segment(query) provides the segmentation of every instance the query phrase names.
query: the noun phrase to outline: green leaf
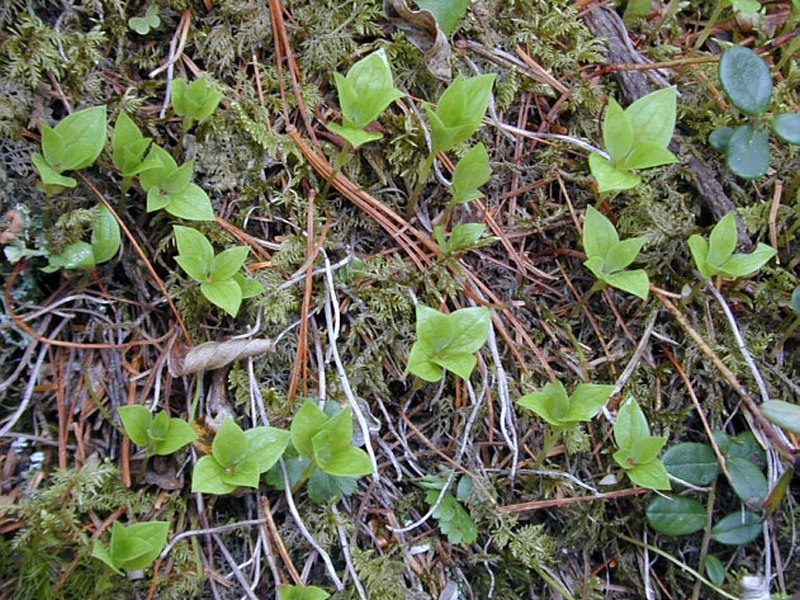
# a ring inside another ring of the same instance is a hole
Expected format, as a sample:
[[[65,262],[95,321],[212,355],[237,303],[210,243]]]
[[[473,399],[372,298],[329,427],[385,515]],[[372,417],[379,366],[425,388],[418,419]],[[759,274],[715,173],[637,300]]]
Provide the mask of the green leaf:
[[[601,410],[607,401],[614,389],[614,385],[609,385],[581,383],[575,389],[569,399],[569,408],[567,413],[566,420],[570,422],[583,421],[588,421],[595,417]]]
[[[134,571],[143,569],[150,565],[159,555],[165,546],[170,524],[166,521],[150,521],[146,522],[138,523],[127,526],[127,534],[129,539],[134,539],[144,543],[147,547],[147,551],[142,555],[136,558],[120,562],[120,566],[128,571]],[[114,548],[113,537],[112,537],[112,556]]]
[[[247,441],[247,459],[254,461],[258,468],[259,474],[267,471],[280,459],[289,443],[291,436],[291,432],[272,427],[262,427],[249,428],[245,433]]]
[[[650,433],[650,429],[645,416],[639,405],[634,398],[629,397],[623,404],[618,413],[617,417],[613,430],[615,441],[620,448],[630,450],[637,439],[649,437]]]
[[[312,438],[322,427],[328,420],[327,416],[311,399],[306,399],[298,410],[291,422],[290,430],[292,443],[296,450],[302,455],[309,457],[313,456]]]
[[[324,590],[316,586],[292,585],[286,585],[280,588],[280,600],[326,600],[330,595]]]
[[[354,148],[358,148],[363,144],[378,140],[382,138],[383,134],[379,132],[366,131],[360,128],[343,126],[335,123],[327,123],[326,127],[343,138]]]
[[[450,345],[462,352],[476,353],[486,342],[491,318],[491,311],[486,307],[471,307],[457,310],[449,314],[449,319],[453,325],[453,335]]]
[[[788,431],[800,434],[800,406],[783,401],[771,400],[761,404],[760,408],[764,416],[770,421]]]
[[[570,407],[570,401],[565,386],[559,381],[547,383],[541,391],[529,393],[517,400],[517,404],[533,412],[555,427],[569,427],[567,417]]]
[[[667,438],[658,436],[648,436],[634,440],[630,450],[630,456],[635,465],[643,465],[649,463],[657,458],[658,454],[666,443]]]
[[[315,461],[319,468],[329,474],[341,477],[355,477],[372,473],[372,465],[368,454],[363,450],[354,446],[350,445],[334,453],[329,453],[328,444],[332,438],[324,429],[314,437],[313,442],[315,453]]]
[[[198,437],[191,425],[182,419],[178,418],[170,418],[168,432],[164,441],[157,444],[154,449],[154,453],[158,455],[168,455],[189,444]]]
[[[434,227],[434,235],[443,252],[448,253],[452,253],[476,247],[479,243],[481,237],[486,230],[486,226],[481,223],[457,223],[448,237],[445,236],[444,228],[441,224]]]
[[[476,541],[478,532],[476,524],[470,515],[451,493],[445,492],[439,505],[433,513],[433,517],[437,519],[441,532],[446,535],[449,543],[454,544],[471,544]],[[426,495],[426,500],[430,505],[434,505],[440,494],[440,490],[429,490]]]
[[[50,273],[62,268],[69,269],[81,269],[88,270],[93,268],[95,264],[94,259],[94,254],[91,245],[83,241],[79,241],[68,245],[60,254],[50,255],[48,266],[41,269],[43,272]]]
[[[167,212],[175,216],[186,220],[199,221],[214,221],[215,217],[214,211],[208,194],[199,186],[193,183],[189,183],[186,188],[178,192],[169,194],[170,202],[165,208]]]
[[[632,173],[617,169],[605,158],[599,154],[592,152],[589,156],[589,162],[590,170],[597,183],[599,192],[604,193],[612,191],[619,191],[633,188],[641,182],[641,177]]]
[[[720,559],[713,555],[707,555],[704,559],[704,569],[706,574],[711,582],[720,587],[725,581],[726,570],[724,565]]]
[[[379,50],[360,60],[352,66],[344,78],[336,72],[334,75],[345,126],[354,126],[358,128],[362,128],[372,122],[395,100],[403,96],[403,92],[394,87],[391,69],[384,50]]]
[[[213,247],[205,235],[193,228],[175,225],[173,229],[179,254],[175,257],[176,261],[192,278],[198,281],[205,281],[210,270],[214,257]]]
[[[800,114],[796,113],[782,113],[775,116],[771,126],[774,132],[783,140],[791,144],[796,145],[800,144]]]
[[[128,21],[129,28],[141,35],[146,35],[150,30],[150,26],[147,20],[143,18],[139,17],[131,17]]]
[[[357,480],[352,477],[341,477],[329,474],[317,468],[308,479],[306,488],[309,498],[316,503],[323,503],[344,496],[348,496],[355,492],[357,488]]]
[[[210,455],[199,458],[192,472],[192,481],[191,492],[195,492],[216,494],[220,495],[227,494],[235,490],[237,486],[229,484],[225,480],[226,473],[224,468]]]
[[[441,356],[434,356],[432,360],[434,363],[448,370],[465,379],[469,378],[477,363],[477,359],[474,353],[470,352],[462,352],[454,350],[448,350],[447,353]]]
[[[768,66],[753,50],[742,46],[734,46],[723,53],[719,66],[719,76],[724,90],[731,102],[744,113],[752,116],[756,116],[764,112],[769,104],[772,92],[772,80]]]
[[[736,128],[728,143],[727,150],[727,165],[735,174],[745,179],[754,179],[765,174],[769,166],[770,161],[769,136],[767,129],[745,125]]]
[[[112,138],[112,159],[114,163],[120,170],[123,176],[130,177],[147,168],[144,164],[144,157],[152,138],[145,138],[136,124],[126,113],[121,112],[117,118]],[[152,164],[149,166],[157,166]]]
[[[587,206],[584,218],[582,239],[584,250],[589,258],[596,257],[604,259],[610,248],[619,241],[619,237],[615,227],[610,220],[592,206]]]
[[[163,441],[167,438],[169,430],[169,420],[170,418],[166,410],[162,410],[154,416],[148,429],[147,434],[150,441]]]
[[[212,454],[214,459],[223,467],[232,467],[245,460],[248,455],[248,439],[243,430],[230,417],[226,417],[223,421],[215,435],[212,445]]]
[[[427,351],[417,340],[412,347],[408,359],[408,368],[410,372],[426,381],[432,382],[439,381],[442,377],[444,373],[443,368],[433,361],[431,352]]]
[[[234,466],[225,466],[222,479],[226,484],[237,487],[242,487],[259,488],[260,470],[256,460],[246,458]]]
[[[650,93],[631,104],[625,111],[630,121],[634,135],[634,149],[639,148],[644,145],[665,150],[672,137],[675,126],[677,93],[675,87],[670,87]]]
[[[201,291],[206,298],[213,304],[221,308],[233,318],[237,315],[242,302],[242,292],[237,282],[232,279],[214,282],[203,282],[201,285]]]
[[[759,243],[752,253],[748,254],[738,253],[729,258],[719,269],[719,273],[725,276],[734,278],[743,277],[757,271],[777,254],[777,250],[763,243]]]
[[[711,538],[720,543],[728,545],[739,546],[746,544],[756,539],[761,533],[762,527],[758,517],[754,513],[744,510],[728,514],[719,521],[711,530]]]
[[[172,105],[175,113],[186,118],[202,121],[209,117],[216,109],[222,97],[222,93],[209,86],[205,77],[200,77],[190,84],[183,78],[176,78],[173,82]]]
[[[627,170],[632,169],[643,169],[675,163],[678,159],[673,153],[666,148],[658,145],[653,142],[643,141],[637,140],[633,149],[617,167]]]
[[[63,147],[59,148],[58,157],[52,157],[48,151],[48,142],[51,138],[43,133],[43,152],[48,162],[55,170],[59,172],[84,168],[92,164],[103,150],[106,142],[106,105],[102,105],[77,111],[61,120],[54,128],[54,132],[63,143]]]
[[[602,129],[604,144],[611,158],[611,162],[615,164],[625,158],[632,149],[634,145],[634,130],[630,117],[614,99],[610,98],[604,119]]]
[[[725,214],[723,217],[712,230],[710,234],[707,254],[705,260],[712,266],[718,267],[725,263],[734,252],[737,241],[737,228],[733,211]]]
[[[800,316],[800,284],[793,290],[791,298],[791,303],[792,309],[797,316]]]
[[[670,484],[667,471],[663,464],[660,460],[654,460],[645,464],[638,464],[634,467],[626,471],[629,478],[636,484],[642,487],[654,490],[670,490]]]
[[[124,567],[125,563],[135,560],[143,556],[149,551],[150,547],[146,541],[138,539],[136,536],[130,535],[126,528],[119,521],[115,521],[112,527],[112,534],[110,548],[110,553],[115,564]]]
[[[464,203],[484,196],[478,188],[488,182],[491,176],[488,153],[483,143],[479,143],[468,151],[457,164],[454,170],[451,192],[453,203]]]
[[[98,215],[94,221],[91,237],[91,244],[95,265],[104,262],[112,258],[119,250],[121,241],[120,228],[115,218],[109,209],[105,205],[101,203],[98,208]]]
[[[732,5],[735,10],[743,12],[747,14],[753,14],[757,12],[762,8],[761,3],[756,0],[730,0]]]
[[[167,176],[177,169],[177,164],[173,157],[165,150],[156,144],[152,144],[145,160],[150,167],[140,174],[139,181],[143,189],[148,192],[153,188],[158,188]]]
[[[719,466],[715,454],[709,446],[701,443],[683,442],[668,448],[662,457],[662,461],[670,474],[696,486],[706,486],[712,483],[717,477],[719,473]]]
[[[644,244],[644,238],[636,237],[617,242],[611,245],[604,259],[604,271],[607,273],[613,273],[625,268],[633,262]]]
[[[649,296],[649,292],[650,282],[647,274],[642,268],[630,271],[624,271],[608,274],[603,274],[601,279],[609,285],[632,294],[646,301]]]
[[[249,246],[237,246],[223,251],[218,254],[213,258],[209,271],[210,278],[212,282],[224,281],[232,278],[242,267],[249,253]]]
[[[58,186],[68,188],[72,188],[77,185],[77,181],[73,178],[61,175],[52,168],[47,162],[44,156],[38,153],[34,153],[31,158],[34,165],[39,173],[42,183],[49,186]]]
[[[233,279],[239,286],[241,290],[243,299],[254,297],[265,292],[265,289],[262,283],[255,278],[243,275],[240,273],[233,274]]]
[[[730,139],[735,131],[733,127],[722,126],[714,129],[709,137],[709,142],[713,148],[720,152],[726,152]]]
[[[420,8],[429,10],[433,13],[440,28],[446,36],[450,36],[466,13],[470,0],[417,0],[417,3]]]
[[[439,98],[438,105],[435,111],[426,106],[429,116],[433,114],[436,118],[431,118],[431,132],[433,152],[446,151],[470,137],[480,126],[489,102],[495,78],[495,74],[485,74],[465,79],[459,75],[446,89]]]
[[[132,404],[134,405],[119,406],[118,411],[127,435],[136,445],[144,447],[148,446],[150,442],[148,432],[152,418],[150,411],[145,406]]]
[[[121,575],[121,571],[115,562],[109,551],[99,540],[95,540],[92,550],[91,555],[92,556],[102,561],[117,573]]]
[[[708,242],[702,236],[695,234],[688,239],[688,245],[696,266],[698,270],[705,279],[711,279],[716,272],[707,261],[708,249]]]
[[[163,178],[159,185],[163,193],[170,195],[180,192],[188,186],[193,176],[194,162],[190,160],[172,171]]]
[[[737,457],[728,458],[726,465],[730,476],[730,482],[736,494],[747,506],[755,508],[760,508],[769,493],[769,485],[765,477],[759,468],[749,459]]]
[[[671,496],[665,497],[659,496],[650,502],[646,510],[646,515],[648,522],[652,528],[660,533],[671,536],[677,536],[688,535],[701,530],[705,527],[707,517],[706,512],[702,504],[693,498]]]

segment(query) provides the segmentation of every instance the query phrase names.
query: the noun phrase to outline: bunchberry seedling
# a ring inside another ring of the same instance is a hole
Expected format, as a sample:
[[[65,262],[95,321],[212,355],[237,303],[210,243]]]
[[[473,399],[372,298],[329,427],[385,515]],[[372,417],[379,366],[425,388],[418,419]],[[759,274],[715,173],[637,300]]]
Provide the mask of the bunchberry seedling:
[[[145,448],[148,455],[169,455],[195,440],[198,436],[189,423],[182,419],[170,417],[165,409],[154,415],[144,405],[126,405],[119,408],[119,413],[127,436],[137,445]]]
[[[600,193],[624,190],[634,187],[641,182],[641,177],[631,171],[635,169],[645,169],[673,163],[678,159],[667,148],[674,130],[676,115],[676,91],[673,86],[649,94],[637,100],[624,110],[612,97],[609,101],[602,127],[603,138],[609,159],[595,152],[589,155],[590,170],[596,181]]]
[[[145,160],[148,168],[140,173],[139,178],[141,186],[147,193],[147,213],[162,209],[173,215],[187,220],[204,221],[214,220],[214,213],[209,196],[201,187],[191,182],[194,165],[192,161],[179,166],[172,156],[160,146],[153,144]]]
[[[767,170],[770,163],[769,132],[760,122],[770,103],[772,95],[772,78],[766,62],[751,49],[741,46],[734,46],[723,53],[719,66],[719,75],[722,86],[730,102],[745,114],[757,118],[753,125],[741,125],[735,128],[726,126],[716,128],[710,135],[709,142],[717,150],[725,153],[727,166],[738,176],[747,179],[760,178]],[[779,138],[793,145],[800,144],[800,113],[783,113],[775,116],[771,123],[772,130]]]
[[[192,475],[192,492],[199,492],[215,494],[226,494],[232,492],[239,486],[257,488],[261,474],[267,471],[279,460],[290,440],[290,432],[272,427],[257,427],[244,431],[228,416],[220,426],[213,440],[211,454],[200,458],[194,468]]]
[[[416,307],[416,332],[417,338],[411,349],[408,361],[408,370],[426,381],[439,381],[444,375],[445,368],[465,379],[469,378],[477,362],[475,354],[487,340],[491,316],[490,310],[485,307],[463,308],[449,314],[445,314],[419,303]]]
[[[142,570],[150,565],[158,556],[165,545],[169,529],[169,523],[165,521],[150,521],[123,526],[117,519],[112,526],[110,545],[107,549],[99,540],[95,540],[92,552],[92,556],[104,562],[116,572],[120,574],[123,569],[129,572]]]
[[[643,269],[625,270],[636,258],[645,240],[640,237],[632,238],[621,241],[614,225],[603,215],[592,206],[588,206],[585,214],[582,237],[584,249],[588,257],[584,264],[597,277],[600,288],[609,285],[635,295],[646,301],[649,294],[649,277]]]
[[[465,79],[459,75],[445,90],[440,97],[436,109],[426,103],[425,108],[431,125],[431,151],[418,170],[417,184],[409,201],[408,213],[413,212],[422,190],[430,175],[437,152],[447,152],[456,145],[465,141],[477,131],[481,124],[489,102],[495,78],[495,74],[485,74]]]
[[[208,85],[205,77],[200,77],[190,84],[183,78],[177,78],[173,81],[172,94],[172,105],[176,114],[183,117],[183,132],[189,131],[195,121],[201,122],[208,118],[216,109],[223,96],[221,92]]]
[[[62,175],[63,172],[85,168],[93,163],[102,151],[106,142],[106,106],[98,106],[75,112],[61,120],[54,128],[44,124],[42,130],[42,154],[36,153],[32,154],[32,160],[40,175],[42,182],[45,186],[54,186],[54,189],[71,188],[77,186],[77,181],[73,178]]]
[[[451,233],[447,235],[442,225],[436,225],[434,228],[434,237],[439,245],[444,255],[450,255],[462,253],[466,251],[496,242],[499,238],[492,236],[481,239],[481,238],[487,227],[481,223],[458,223],[453,228]]]
[[[567,392],[565,386],[559,381],[547,383],[542,390],[530,393],[517,400],[518,405],[535,413],[549,424],[552,430],[546,432],[542,450],[536,462],[537,467],[541,465],[549,452],[555,445],[564,430],[573,429],[581,422],[588,422],[599,413],[607,401],[614,389],[613,385],[590,384],[582,383],[577,386],[570,396]]]
[[[105,205],[99,204],[97,215],[93,223],[90,243],[80,241],[69,244],[61,253],[50,255],[48,265],[40,270],[50,274],[62,268],[90,270],[98,264],[111,259],[120,250],[121,238],[119,226],[113,215]]]
[[[365,127],[377,119],[393,101],[403,96],[403,92],[394,87],[391,69],[384,50],[379,50],[360,60],[352,66],[346,76],[334,72],[335,81],[342,113],[342,124],[328,123],[329,129],[346,140],[352,148],[357,148],[365,143],[383,138],[382,133],[365,131]]]
[[[151,4],[147,9],[144,17],[133,17],[129,18],[128,23],[129,28],[141,35],[147,35],[151,29],[155,29],[159,27],[161,23],[161,20],[159,16],[159,7],[155,4]]]
[[[239,273],[249,253],[248,246],[237,246],[215,254],[212,244],[202,233],[194,229],[177,225],[173,226],[178,253],[175,257],[176,261],[190,277],[201,283],[201,292],[211,303],[221,308],[234,318],[238,313],[242,300],[258,295],[264,291],[263,285],[256,279]]]
[[[689,238],[688,243],[692,255],[698,270],[704,279],[710,279],[715,276],[731,278],[743,277],[755,272],[770,260],[777,252],[774,248],[760,242],[751,254],[734,253],[737,240],[737,232],[734,212],[728,212],[712,230],[708,241],[696,233]]]
[[[331,596],[324,590],[316,586],[310,585],[285,585],[279,590],[280,600],[325,600]]]
[[[483,143],[478,143],[465,154],[456,164],[450,189],[451,196],[443,218],[443,222],[448,222],[453,209],[456,204],[468,203],[472,200],[485,197],[479,188],[490,180],[491,174],[488,153]]]
[[[310,459],[312,464],[327,474],[339,477],[357,477],[371,473],[373,469],[369,456],[365,451],[352,444],[353,432],[353,424],[350,408],[344,408],[331,417],[311,400],[307,399],[302,405],[292,420],[290,429],[292,444],[300,456]]]
[[[151,155],[149,161],[145,160],[145,154],[153,139],[144,137],[135,122],[125,113],[119,113],[112,136],[112,159],[115,165],[119,169],[123,179],[123,192],[129,188],[133,177],[151,168],[159,167],[161,163],[157,158],[158,153]]]
[[[656,490],[664,490],[671,489],[667,471],[662,461],[657,458],[659,453],[667,441],[667,437],[651,436],[649,426],[645,416],[635,399],[629,397],[623,404],[619,411],[613,429],[614,437],[619,449],[613,455],[614,460],[624,469],[630,479],[636,484],[643,487]]]

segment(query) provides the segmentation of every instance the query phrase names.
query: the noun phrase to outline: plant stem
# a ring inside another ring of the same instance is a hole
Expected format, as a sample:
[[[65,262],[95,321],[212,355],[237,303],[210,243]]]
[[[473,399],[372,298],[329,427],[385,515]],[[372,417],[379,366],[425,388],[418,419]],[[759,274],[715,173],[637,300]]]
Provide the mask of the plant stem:
[[[577,316],[584,306],[593,295],[597,292],[605,288],[607,285],[603,280],[597,280],[590,289],[579,301],[571,313],[571,317]]]
[[[555,430],[548,426],[545,431],[544,442],[541,450],[538,455],[533,467],[534,470],[539,469],[542,465],[547,456],[561,438],[561,430]]]
[[[331,173],[326,181],[320,194],[317,200],[319,202],[324,201],[327,195],[333,180],[350,158],[350,152],[352,148],[351,144],[347,140],[334,158]]]
[[[407,217],[411,217],[415,211],[417,203],[432,170],[436,152],[432,151],[421,166],[418,172],[418,179],[409,201],[406,213]]]
[[[694,50],[699,50],[708,38],[714,25],[717,21],[723,9],[723,4],[722,0],[718,0],[706,25],[702,31],[695,44]]]

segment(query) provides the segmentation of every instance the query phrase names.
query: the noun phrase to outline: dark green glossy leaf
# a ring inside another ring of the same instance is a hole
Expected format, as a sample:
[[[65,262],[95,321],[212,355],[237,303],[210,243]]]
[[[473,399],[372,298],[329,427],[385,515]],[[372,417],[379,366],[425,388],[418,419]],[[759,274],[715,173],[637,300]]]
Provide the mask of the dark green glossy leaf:
[[[727,468],[731,478],[730,482],[734,490],[741,500],[748,506],[755,508],[760,508],[769,492],[769,486],[765,477],[757,465],[748,459],[736,457],[727,460]]]
[[[745,510],[731,513],[722,518],[712,529],[711,534],[712,539],[720,543],[728,545],[740,546],[748,543],[756,539],[761,534],[762,526],[757,516],[749,511]]]
[[[688,442],[683,442],[670,447],[664,453],[662,461],[670,474],[689,483],[699,486],[706,486],[713,482],[719,474],[719,466],[713,450],[707,444]]]
[[[730,139],[734,132],[734,127],[722,126],[713,130],[709,137],[709,142],[713,148],[720,152],[726,152]]]
[[[769,104],[772,92],[772,78],[768,67],[765,61],[759,57],[757,53],[750,49],[742,46],[734,46],[723,53],[719,66],[719,75],[723,88],[731,102],[744,113],[753,116],[759,115],[765,111]]]
[[[724,564],[715,556],[711,555],[707,555],[704,560],[704,566],[705,572],[711,582],[720,587],[725,581],[726,570]]]
[[[678,536],[691,534],[701,530],[705,527],[707,516],[706,511],[702,504],[695,499],[688,497],[672,496],[666,497],[658,496],[647,506],[646,515],[648,522],[652,528],[661,533],[672,536]]]
[[[795,433],[800,433],[800,406],[795,404],[776,400],[763,402],[760,406],[762,412],[767,419],[786,430]]]
[[[306,489],[309,497],[313,502],[321,503],[338,498],[342,496],[348,496],[355,492],[357,488],[357,479],[353,477],[342,477],[329,474],[317,468],[309,478]]]
[[[776,116],[772,123],[772,129],[780,138],[789,143],[795,145],[800,144],[800,114],[796,113],[783,113]]]
[[[737,175],[746,179],[752,179],[762,176],[768,169],[770,160],[769,141],[769,135],[766,129],[753,127],[747,125],[736,128],[728,143],[727,150],[727,166]]]

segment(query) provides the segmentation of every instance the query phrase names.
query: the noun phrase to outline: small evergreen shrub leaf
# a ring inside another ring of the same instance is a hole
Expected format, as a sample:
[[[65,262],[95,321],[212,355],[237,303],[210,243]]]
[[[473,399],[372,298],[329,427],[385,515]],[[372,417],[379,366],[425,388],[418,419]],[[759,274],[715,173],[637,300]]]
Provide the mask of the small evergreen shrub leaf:
[[[665,451],[662,460],[669,474],[697,486],[706,486],[712,483],[717,477],[719,473],[719,467],[716,456],[711,448],[706,444],[690,442],[683,442],[672,446]]]
[[[450,36],[466,13],[470,0],[417,0],[417,5],[422,9],[430,10],[434,15],[438,24],[442,31],[446,36]]]
[[[759,57],[757,53],[750,49],[742,46],[734,46],[724,52],[719,64],[719,76],[724,90],[730,101],[745,114],[752,116],[757,116],[764,112],[768,106],[772,95],[772,80],[769,69],[765,61]]]
[[[730,483],[738,497],[748,506],[755,508],[760,508],[769,493],[769,485],[765,477],[757,465],[756,465],[749,459],[737,457],[733,457],[726,460],[726,465],[730,474]]]
[[[725,126],[714,128],[709,137],[709,142],[713,148],[720,152],[726,152],[730,140],[735,130],[733,127]]]
[[[465,203],[484,196],[479,188],[490,180],[491,174],[488,153],[483,143],[479,143],[468,151],[456,165],[454,171],[451,191],[453,203]]]
[[[745,179],[753,179],[764,175],[769,167],[770,160],[769,135],[765,128],[744,125],[736,128],[729,140],[726,150],[726,163],[733,173]]]
[[[111,212],[105,205],[101,203],[98,208],[98,214],[93,223],[91,238],[91,244],[95,265],[111,259],[119,250],[121,243],[121,237],[119,225]]]
[[[725,583],[726,570],[724,565],[720,559],[713,555],[707,555],[704,559],[704,570],[710,581],[716,585],[720,586]]]
[[[780,138],[788,143],[795,145],[800,144],[800,114],[796,113],[782,113],[776,115],[772,123],[772,129]]]
[[[480,126],[488,106],[495,78],[495,74],[484,74],[466,79],[459,75],[445,90],[440,97],[436,109],[428,105],[425,106],[431,123],[432,152],[445,152],[469,138]]]
[[[760,404],[761,410],[765,417],[773,423],[788,431],[800,434],[800,406],[783,401],[771,400]],[[796,295],[800,296],[800,292]]]
[[[443,375],[443,367],[451,370],[463,378],[469,378],[476,363],[475,353],[485,342],[488,336],[491,314],[489,309],[485,307],[466,308],[457,310],[450,314],[445,314],[419,303],[416,308],[416,327],[417,339],[413,345],[408,360],[408,367],[411,372],[427,381],[438,381]]]
[[[722,518],[711,530],[711,538],[716,541],[723,544],[735,546],[740,546],[751,542],[759,536],[762,530],[762,526],[757,515],[747,510],[742,510],[731,513]]]
[[[646,515],[648,522],[652,528],[660,533],[671,536],[677,536],[688,535],[701,530],[705,527],[707,516],[705,508],[694,498],[670,496],[666,497],[659,496],[650,502],[646,510]]]

